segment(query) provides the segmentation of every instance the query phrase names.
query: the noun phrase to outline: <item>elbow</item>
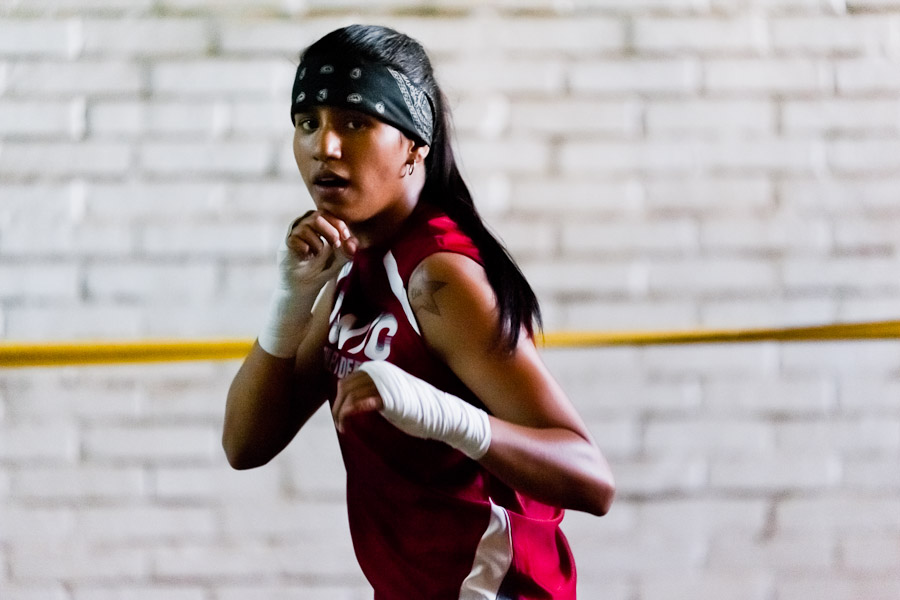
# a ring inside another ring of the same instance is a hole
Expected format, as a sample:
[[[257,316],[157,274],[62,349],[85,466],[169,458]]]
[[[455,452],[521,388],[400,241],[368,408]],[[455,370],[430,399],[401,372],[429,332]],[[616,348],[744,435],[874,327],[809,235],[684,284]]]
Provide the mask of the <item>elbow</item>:
[[[614,482],[610,479],[595,483],[594,485],[590,486],[590,490],[582,499],[581,505],[576,509],[598,516],[605,516],[611,508],[615,495],[616,490]]]
[[[253,450],[252,445],[247,444],[235,439],[228,435],[226,431],[223,435],[222,442],[222,446],[229,465],[236,470],[246,470],[258,467],[266,464],[269,460],[261,459]]]

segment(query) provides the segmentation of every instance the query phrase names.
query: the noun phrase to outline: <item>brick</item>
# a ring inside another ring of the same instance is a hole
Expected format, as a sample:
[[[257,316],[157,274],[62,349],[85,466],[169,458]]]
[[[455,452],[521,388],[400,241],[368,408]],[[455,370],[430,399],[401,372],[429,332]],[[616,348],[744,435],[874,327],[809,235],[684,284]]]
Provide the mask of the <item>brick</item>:
[[[252,21],[241,20],[237,21],[225,20],[218,25],[217,30],[218,46],[225,55],[255,55],[276,54],[291,58],[295,67],[298,62],[300,52],[315,40],[310,30],[311,25],[304,22],[287,22],[279,20],[264,19]]]
[[[144,491],[143,474],[139,469],[129,468],[108,468],[79,466],[66,468],[52,467],[30,467],[13,471],[11,482],[12,496],[17,499],[52,500],[102,501],[140,498]]]
[[[202,302],[211,300],[215,292],[217,273],[214,265],[195,261],[190,266],[131,262],[116,264],[93,265],[88,268],[85,275],[85,292],[92,298],[98,298],[104,301],[137,301],[160,302],[166,304],[187,302],[196,305]]]
[[[126,587],[114,586],[93,587],[89,586],[80,586],[73,590],[72,600],[207,600],[208,596],[207,591],[199,586],[192,586],[188,584],[179,585],[146,583],[139,585],[130,584]]]
[[[77,456],[78,450],[79,436],[77,430],[73,426],[66,424],[44,424],[5,424],[0,429],[4,433],[0,438],[0,461],[32,464],[37,463],[61,463],[69,462]]]
[[[718,56],[725,54],[757,52],[765,49],[767,45],[765,20],[748,18],[732,19],[718,19],[705,17],[693,18],[684,17],[672,18],[645,18],[639,17],[634,21],[633,42],[634,46],[640,53],[671,53],[687,51],[712,54]]]
[[[639,513],[640,530],[650,535],[656,532],[674,537],[684,536],[692,538],[730,536],[751,537],[759,533],[767,522],[767,501],[760,499],[740,499],[724,498],[718,499],[688,498],[686,499],[660,500],[655,502],[642,504]]]
[[[124,57],[151,57],[204,55],[211,47],[209,28],[203,19],[178,17],[158,19],[130,19],[124,28],[121,19],[87,19],[82,23],[83,39],[83,54],[88,56],[109,54]]]
[[[616,175],[638,173],[668,174],[689,172],[698,169],[703,160],[703,147],[695,142],[660,140],[607,142],[593,141],[568,141],[563,143],[559,153],[558,163],[563,174],[566,178],[591,174]]]
[[[28,3],[28,9],[20,11],[27,16],[34,14],[46,14],[50,8],[54,14],[66,15],[75,14],[79,15],[96,12],[126,15],[137,13],[145,13],[153,7],[153,0],[137,0],[133,1],[125,0],[33,0]]]
[[[841,464],[838,459],[824,452],[813,456],[805,455],[782,455],[775,457],[763,457],[712,459],[709,474],[710,488],[758,495],[779,493],[814,492],[824,489],[834,488],[841,478]]]
[[[340,584],[322,584],[311,582],[306,584],[294,583],[287,585],[255,585],[247,586],[235,585],[221,586],[217,588],[216,600],[292,600],[296,598],[327,598],[335,600],[368,600],[372,593],[372,589],[368,584],[363,582],[348,581]]]
[[[246,96],[277,97],[289,98],[295,67],[286,61],[268,60],[250,60],[206,59],[207,60],[161,61],[155,63],[151,72],[151,88],[154,94],[166,98],[170,97],[189,98],[196,96],[206,96],[219,97],[223,94],[238,94]]]
[[[714,454],[721,457],[752,456],[768,451],[773,447],[775,431],[771,426],[763,422],[752,420],[739,420],[732,418],[711,418],[700,421],[670,420],[655,420],[647,424],[644,436],[646,450],[656,456],[660,454],[681,456],[699,452]]]
[[[701,222],[699,230],[700,246],[712,254],[721,255],[725,253],[760,254],[775,252],[797,254],[825,254],[830,250],[832,243],[831,223],[823,219],[802,219],[782,218],[777,220],[749,219],[745,217],[740,219],[711,219]]]
[[[30,262],[23,264],[6,264],[0,263],[0,281],[4,282],[3,288],[0,288],[0,300],[27,300],[31,301],[66,300],[73,300],[77,298],[79,293],[79,267],[74,264],[56,264],[44,262]]]
[[[885,254],[892,254],[895,248],[900,247],[900,239],[897,235],[897,225],[889,221],[870,219],[841,219],[834,224],[834,236],[838,251],[857,252],[876,252],[880,250]]]
[[[114,462],[118,464],[129,463],[169,464],[174,463],[206,463],[221,452],[220,448],[219,431],[214,431],[212,427],[174,425],[172,426],[114,427],[95,427],[87,430],[84,434],[83,450],[86,460],[92,463]]]
[[[229,223],[187,224],[154,224],[146,226],[143,235],[142,249],[150,256],[178,256],[182,255],[207,256],[226,256],[245,258],[269,259],[274,256],[276,246],[275,233],[263,223]]]
[[[544,179],[528,178],[524,177],[517,177],[512,181],[511,202],[515,210],[530,214],[541,214],[551,206],[555,209],[566,214],[624,214],[634,210],[640,200],[640,189],[637,185],[626,182],[590,181],[590,179],[574,180],[570,177],[560,181],[548,181]]]
[[[814,535],[777,535],[763,539],[750,539],[743,537],[725,535],[713,541],[709,556],[709,568],[716,571],[738,569],[742,570],[763,569],[767,572],[773,573],[795,570],[829,569],[835,567],[836,555],[836,544],[834,538],[828,535]]]
[[[293,134],[293,130],[288,116],[287,103],[283,101],[260,101],[258,102],[234,102],[230,107],[230,111],[226,112],[227,126],[237,135],[259,137],[268,137],[278,140],[283,140],[286,145],[290,145],[290,139]]]
[[[680,134],[716,137],[743,134],[763,137],[774,133],[776,110],[770,101],[702,100],[693,98],[688,100],[678,101],[655,101],[647,104],[645,118],[647,134],[652,137],[663,135]]]
[[[883,321],[891,320],[896,317],[896,302],[890,294],[883,294],[870,298],[848,298],[841,301],[835,321],[852,322]]]
[[[661,301],[657,300],[642,300],[633,298],[625,300],[608,300],[572,301],[565,304],[562,320],[557,327],[570,330],[635,331],[695,328],[698,322],[696,307],[693,302],[686,300]]]
[[[733,415],[773,415],[789,416],[797,418],[822,416],[832,411],[837,403],[835,385],[824,378],[804,378],[796,380],[777,378],[747,381],[715,380],[703,383],[703,406],[710,414]]]
[[[881,135],[888,132],[897,133],[900,125],[897,118],[898,103],[894,100],[840,99],[828,99],[818,98],[814,100],[794,100],[783,103],[781,110],[781,127],[789,134],[874,134]]]
[[[692,179],[680,177],[676,178],[655,178],[645,183],[646,195],[645,202],[648,209],[665,213],[688,214],[701,213],[705,215],[725,214],[742,215],[764,211],[774,204],[773,185],[764,177],[704,177]]]
[[[82,304],[74,304],[69,306],[57,307],[12,307],[7,310],[6,325],[6,334],[10,339],[57,340],[93,338],[93,339],[135,337],[140,331],[140,312],[138,308],[125,306]]]
[[[900,382],[895,379],[882,379],[853,374],[841,379],[838,385],[839,395],[839,401],[842,413],[847,414],[898,414],[900,408],[895,400],[900,396]]]
[[[899,265],[897,260],[887,258],[862,256],[845,258],[790,259],[785,261],[781,270],[784,285],[788,290],[803,291],[823,290],[827,291],[846,290],[896,290],[898,286],[896,275]]]
[[[868,536],[850,536],[842,541],[841,547],[844,564],[852,571],[863,574],[879,574],[887,576],[895,573],[900,564],[900,546],[896,536],[885,536],[872,535]]]
[[[896,194],[897,180],[890,177],[868,177],[864,179],[844,180],[836,179],[827,184],[805,179],[787,180],[779,183],[777,189],[779,197],[789,206],[802,213],[832,214],[839,215],[867,213],[886,214],[897,214]]]
[[[705,553],[705,543],[696,536],[681,535],[659,532],[638,536],[634,534],[612,535],[600,533],[608,543],[591,545],[588,552],[583,551],[575,558],[583,565],[590,565],[590,569],[595,577],[627,577],[632,580],[642,581],[654,575],[670,578],[680,573],[699,569],[703,562]]]
[[[248,177],[265,175],[273,165],[274,154],[269,144],[257,142],[221,142],[201,144],[189,142],[177,143],[148,142],[138,148],[138,166],[146,172],[166,176],[180,176],[214,175],[232,177]]]
[[[568,261],[563,264],[553,261],[528,262],[521,265],[526,277],[538,294],[571,294],[620,295],[627,294],[630,288],[629,277],[630,267],[620,264],[601,264],[580,260],[582,261]]]
[[[132,252],[135,244],[132,234],[129,230],[81,223],[77,224],[53,222],[45,223],[42,218],[34,221],[18,220],[16,224],[5,230],[0,238],[0,253],[11,256],[43,259],[70,256],[122,256]]]
[[[572,92],[579,95],[598,94],[649,93],[682,95],[694,93],[699,89],[701,81],[700,67],[695,60],[683,59],[652,60],[648,59],[594,61],[577,63],[570,66],[569,79]]]
[[[165,501],[176,501],[180,502],[193,501],[199,503],[215,502],[222,498],[227,498],[231,501],[269,501],[279,495],[281,488],[281,475],[277,469],[271,468],[266,469],[262,468],[239,472],[228,469],[217,463],[214,467],[160,467],[154,470],[150,477],[153,496]],[[220,461],[224,463],[224,452]]]
[[[51,583],[44,585],[30,585],[8,584],[4,582],[4,600],[70,600],[70,596],[62,585]]]
[[[900,364],[900,348],[893,340],[860,340],[844,342],[810,342],[786,344],[782,350],[782,369],[786,372],[828,372],[845,376],[849,375],[854,377],[893,373]]]
[[[900,579],[892,577],[873,579],[860,579],[844,578],[834,574],[824,574],[806,575],[798,574],[787,578],[783,578],[776,583],[776,592],[779,597],[790,598],[798,600],[813,600],[826,597],[830,600],[857,600],[861,598],[868,600],[891,600],[897,598],[900,593]]]
[[[695,295],[719,297],[738,294],[746,295],[765,293],[771,294],[778,286],[777,269],[769,260],[736,259],[687,258],[679,261],[654,262],[649,265],[649,290],[652,295]]]
[[[213,506],[195,507],[134,506],[116,507],[105,506],[97,508],[80,507],[76,512],[76,520],[75,533],[80,541],[91,542],[99,544],[146,544],[166,540],[189,541],[210,539],[218,532]]]
[[[634,220],[614,222],[606,220],[602,223],[584,221],[564,223],[561,235],[563,252],[574,255],[589,255],[595,258],[614,256],[651,255],[657,254],[669,257],[694,254],[698,248],[698,229],[693,221],[685,219],[656,220],[650,223]]]
[[[783,327],[813,326],[837,321],[838,310],[836,300],[831,298],[807,298],[795,300],[785,300],[768,298],[753,300],[735,298],[703,302],[700,308],[700,322],[706,327],[717,329],[776,328]]]
[[[828,163],[836,173],[847,174],[893,174],[900,170],[900,159],[898,155],[900,151],[900,142],[892,140],[855,140],[853,141],[831,141],[826,145]]]
[[[279,555],[282,570],[288,578],[303,579],[321,578],[326,581],[343,580],[355,582],[361,582],[359,565],[354,559],[353,547],[348,534],[345,536],[331,535],[323,539],[311,539],[292,543],[283,547]],[[296,560],[297,556],[307,557],[307,560],[300,561]]]
[[[783,59],[720,59],[707,61],[704,66],[704,88],[709,93],[730,93],[739,92],[744,94],[765,93],[790,94],[823,93],[829,92],[833,84],[833,74],[826,63],[809,59],[791,58]]]
[[[771,597],[772,582],[771,577],[761,572],[755,573],[751,571],[735,574],[697,573],[693,574],[681,573],[666,574],[644,578],[639,586],[642,600],[664,600],[675,597],[699,600],[766,600]]]
[[[863,58],[839,60],[835,61],[835,72],[837,92],[842,95],[853,95],[886,92],[896,92],[900,87],[900,75],[896,68],[896,64],[885,59],[875,56]]]
[[[215,132],[214,116],[216,109],[212,102],[162,102],[116,101],[91,103],[88,110],[88,128],[92,136],[106,137],[175,136],[199,136],[212,137]]]
[[[785,499],[777,504],[775,513],[777,529],[780,533],[791,534],[802,534],[813,532],[858,535],[896,535],[900,527],[900,500],[896,496],[874,497],[846,495],[807,498]]]
[[[479,58],[466,58],[443,62],[436,66],[436,75],[443,89],[453,101],[458,95],[488,92],[499,92],[513,94],[557,95],[564,90],[565,80],[565,71],[563,62],[559,60],[532,60],[508,59],[501,61],[483,56]]]
[[[805,15],[797,17],[779,17],[771,20],[771,45],[776,51],[798,53],[811,53],[829,55],[836,53],[877,54],[890,47],[893,24],[890,20],[878,16],[849,14],[851,15],[831,16]]]
[[[223,510],[223,533],[233,539],[262,539],[273,540],[279,543],[313,542],[332,536],[340,538],[342,544],[348,541],[350,536],[345,502],[287,502],[270,500],[266,502],[266,511],[247,511],[245,506],[237,505]]]
[[[9,69],[7,85],[7,94],[14,97],[41,96],[50,96],[55,98],[88,95],[93,97],[109,95],[136,95],[146,91],[146,86],[140,66],[134,63],[115,60],[97,61],[59,62],[24,62],[13,64]]]
[[[196,306],[155,304],[141,308],[141,334],[151,337],[178,338],[192,337],[203,338],[215,338],[228,337],[252,340],[258,333],[263,324],[267,303],[262,301],[256,303],[244,303],[218,302],[214,306],[206,308],[199,315]]]
[[[130,225],[143,225],[149,223],[170,223],[169,215],[178,213],[180,222],[205,222],[221,220],[225,204],[226,191],[220,183],[201,180],[129,183],[93,181],[86,187],[86,218],[97,222],[119,226]]]
[[[485,171],[490,172],[503,171],[512,174],[532,174],[542,172],[546,172],[550,159],[549,147],[545,144],[527,139],[506,139],[502,141],[476,140],[468,140],[460,143],[459,152],[459,158],[466,172],[476,173]]]
[[[34,177],[55,178],[77,176],[103,177],[123,175],[132,167],[131,150],[126,144],[95,142],[69,143],[59,142],[10,142],[3,145],[3,160],[0,164],[0,176],[11,178],[25,178]]]
[[[533,134],[579,137],[585,137],[591,135],[610,135],[628,137],[635,135],[640,129],[640,112],[636,104],[628,101],[590,101],[559,99],[544,101],[516,101],[509,104],[509,122],[512,131]],[[456,121],[460,124],[474,121],[475,115],[468,117],[469,112],[475,113],[480,105],[480,110],[484,112],[484,102],[473,100],[471,104],[471,111],[455,111]]]
[[[900,447],[900,416],[893,418],[876,418],[864,416],[842,420],[811,420],[800,422],[787,422],[775,424],[776,442],[779,448],[789,452],[800,452],[830,454],[837,452],[850,456],[867,454],[878,455],[894,455]]]
[[[496,225],[492,228],[497,237],[501,241],[517,260],[522,260],[528,257],[543,257],[553,254],[556,248],[558,235],[555,227],[551,224],[530,220],[510,219],[497,220]]]
[[[327,409],[321,407],[291,443],[275,460],[284,480],[284,488],[291,496],[306,500],[315,499],[342,501],[345,497],[346,476],[338,446],[333,422]]]
[[[657,457],[631,461],[617,462],[613,469],[619,495],[638,496],[653,499],[675,494],[681,495],[698,493],[706,488],[708,480],[708,467],[703,459],[696,457]]]
[[[153,564],[153,577],[166,580],[190,578],[194,582],[214,582],[218,584],[241,581],[258,583],[277,575],[282,571],[279,562],[279,549],[267,545],[263,546],[250,540],[241,540],[237,542],[221,543],[213,545],[183,544],[176,547],[161,549],[155,553]],[[349,560],[351,564],[355,564],[351,553]],[[295,560],[297,555],[291,555]]]
[[[38,19],[5,19],[0,25],[0,56],[9,57],[66,58],[69,54],[69,22],[62,20]]]
[[[103,548],[90,548],[79,545],[66,545],[57,547],[43,547],[17,553],[12,556],[11,569],[14,578],[27,582],[58,581],[77,582],[118,581],[146,577],[149,567],[148,558],[143,550],[127,549],[113,547]]]
[[[589,53],[601,53],[625,49],[625,29],[620,19],[586,16],[579,18],[554,19],[525,17],[503,20],[501,24],[488,22],[491,44],[507,53],[534,53],[542,57],[552,53],[570,53],[580,58]]]
[[[776,138],[762,138],[757,140],[719,141],[700,147],[699,154],[702,166],[708,170],[762,171],[769,172],[808,173],[820,171],[823,151],[821,145],[814,141]]]
[[[70,126],[69,104],[64,102],[46,101],[14,101],[0,101],[0,129],[5,139],[27,139],[42,138],[47,139],[68,137]]]
[[[12,504],[3,506],[4,527],[0,531],[0,540],[12,547],[25,547],[29,544],[36,546],[51,546],[53,541],[69,537],[74,530],[74,516],[72,510],[65,508],[33,508]]]

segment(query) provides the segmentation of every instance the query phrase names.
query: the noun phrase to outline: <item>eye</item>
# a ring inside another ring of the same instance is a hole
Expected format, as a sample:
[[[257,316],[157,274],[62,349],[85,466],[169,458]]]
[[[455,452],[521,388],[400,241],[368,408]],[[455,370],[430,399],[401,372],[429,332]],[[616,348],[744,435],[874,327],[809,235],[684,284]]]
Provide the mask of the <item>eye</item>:
[[[367,125],[363,119],[353,118],[346,122],[347,129],[352,130],[359,130],[365,127]]]
[[[310,132],[315,130],[318,126],[318,122],[316,119],[309,116],[297,115],[296,120],[296,127],[303,131]]]

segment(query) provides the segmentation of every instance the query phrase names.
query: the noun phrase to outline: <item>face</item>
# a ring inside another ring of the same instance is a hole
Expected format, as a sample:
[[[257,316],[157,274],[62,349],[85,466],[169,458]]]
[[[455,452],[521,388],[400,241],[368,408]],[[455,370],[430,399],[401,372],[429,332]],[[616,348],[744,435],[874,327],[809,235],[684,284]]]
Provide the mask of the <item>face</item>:
[[[408,163],[413,155],[414,142],[397,129],[365,113],[337,107],[317,106],[295,115],[294,155],[301,175],[318,209],[329,212],[351,225],[367,221],[382,214],[404,209],[410,200],[410,181],[404,177]]]

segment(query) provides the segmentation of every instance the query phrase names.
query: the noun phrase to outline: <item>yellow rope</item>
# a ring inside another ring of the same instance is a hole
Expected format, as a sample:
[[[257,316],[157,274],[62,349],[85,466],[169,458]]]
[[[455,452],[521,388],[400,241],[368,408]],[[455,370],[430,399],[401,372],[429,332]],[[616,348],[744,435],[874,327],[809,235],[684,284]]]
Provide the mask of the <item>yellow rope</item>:
[[[244,358],[254,341],[246,339],[208,339],[204,340],[172,340],[35,343],[0,342],[0,368],[187,361],[192,360],[222,360]],[[587,347],[604,346],[783,341],[794,342],[900,338],[900,321],[875,322],[784,328],[709,330],[614,332],[564,332],[546,333],[541,340],[544,347]]]

